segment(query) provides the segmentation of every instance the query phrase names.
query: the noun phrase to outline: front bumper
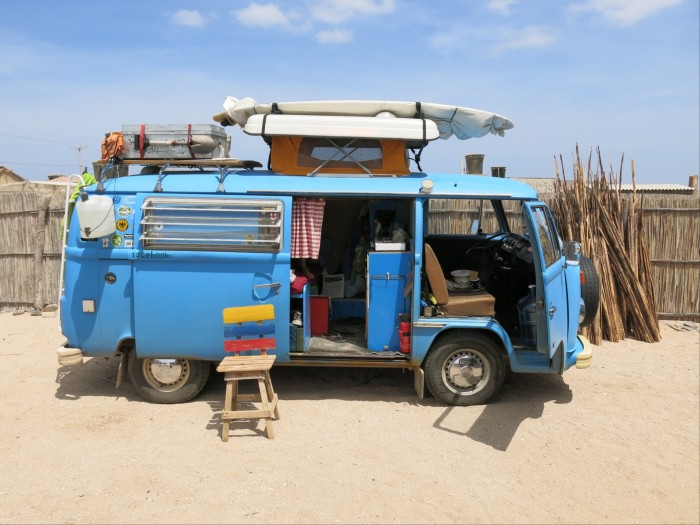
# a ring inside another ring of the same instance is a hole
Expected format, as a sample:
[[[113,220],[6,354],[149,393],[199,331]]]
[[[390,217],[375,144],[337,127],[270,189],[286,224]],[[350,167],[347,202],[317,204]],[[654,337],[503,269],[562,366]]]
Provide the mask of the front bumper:
[[[64,346],[61,346],[56,349],[59,365],[64,366],[68,366],[80,364],[83,362],[83,354],[81,349]]]
[[[583,348],[576,357],[576,369],[584,369],[590,367],[593,355],[592,345],[588,339],[581,335],[577,335],[582,344]]]

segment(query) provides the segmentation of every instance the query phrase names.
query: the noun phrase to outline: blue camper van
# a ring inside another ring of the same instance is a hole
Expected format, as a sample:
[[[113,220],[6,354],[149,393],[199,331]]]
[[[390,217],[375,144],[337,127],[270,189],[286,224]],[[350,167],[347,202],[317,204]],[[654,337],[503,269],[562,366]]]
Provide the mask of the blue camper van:
[[[298,114],[273,113],[246,132],[259,134],[272,145],[268,170],[235,159],[111,159],[119,163],[158,166],[140,174],[118,177],[100,176],[97,184],[84,188],[67,228],[60,317],[66,344],[57,350],[60,364],[77,364],[85,357],[120,357],[120,380],[126,370],[135,389],[152,403],[188,402],[203,389],[213,364],[225,358],[221,312],[227,307],[269,304],[274,306],[275,366],[395,367],[414,371],[415,392],[422,398],[425,384],[431,394],[448,405],[482,404],[501,388],[507,369],[517,373],[562,373],[570,367],[588,368],[592,355],[590,345],[577,331],[595,315],[597,296],[582,297],[582,278],[596,279],[577,242],[560,240],[551,212],[531,187],[505,177],[458,173],[431,173],[408,169],[407,152],[426,145],[432,121],[423,117],[393,117],[418,122],[418,138],[369,137],[369,131],[355,131],[361,140],[327,128],[298,135],[289,132],[301,122],[279,118]],[[318,256],[310,259],[294,257],[299,235],[316,237]],[[303,203],[321,206],[320,218],[308,233],[301,231]],[[392,162],[391,148],[400,152]]]

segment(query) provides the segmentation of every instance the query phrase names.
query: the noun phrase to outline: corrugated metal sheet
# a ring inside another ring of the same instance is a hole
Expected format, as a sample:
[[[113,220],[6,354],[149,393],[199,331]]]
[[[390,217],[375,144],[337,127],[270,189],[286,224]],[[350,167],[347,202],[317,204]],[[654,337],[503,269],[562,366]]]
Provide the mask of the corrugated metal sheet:
[[[513,179],[524,183],[534,188],[538,194],[538,195],[543,194],[554,193],[555,189],[556,178],[515,178]],[[567,179],[567,184],[570,183]]]
[[[680,184],[664,183],[655,183],[653,184],[636,184],[636,192],[653,193],[678,194],[693,194],[694,188]],[[554,187],[556,180],[555,178],[515,178],[513,179],[524,183],[534,188],[538,194],[543,194],[552,193],[555,191]],[[620,184],[620,191],[625,192],[633,192],[633,184]],[[571,181],[567,180],[566,182],[568,185]]]
[[[684,194],[689,193],[693,193],[694,189],[692,187],[679,184],[666,184],[663,183],[659,184],[636,184],[636,192],[653,192],[657,193],[661,192],[666,193],[680,193]],[[633,184],[620,184],[620,190],[624,192],[629,192],[633,191]]]

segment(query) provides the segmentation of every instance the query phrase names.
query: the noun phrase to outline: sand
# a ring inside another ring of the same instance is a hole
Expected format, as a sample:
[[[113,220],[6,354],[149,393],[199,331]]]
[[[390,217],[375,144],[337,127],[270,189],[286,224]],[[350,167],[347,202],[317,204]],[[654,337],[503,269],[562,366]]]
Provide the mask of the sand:
[[[265,439],[261,425],[238,424],[227,444],[219,439],[219,418],[224,392],[222,376],[214,374],[201,396],[181,406],[144,403],[128,382],[116,391],[117,361],[93,358],[76,367],[59,367],[53,350],[63,342],[55,318],[1,313],[0,322],[0,523],[699,523],[699,333],[675,330],[682,323],[662,323],[662,342],[653,345],[630,340],[595,347],[592,367],[559,375],[512,375],[489,406],[447,408],[431,397],[419,402],[413,391],[412,374],[394,370],[273,368],[272,379],[280,398],[281,420],[275,424],[276,439]]]

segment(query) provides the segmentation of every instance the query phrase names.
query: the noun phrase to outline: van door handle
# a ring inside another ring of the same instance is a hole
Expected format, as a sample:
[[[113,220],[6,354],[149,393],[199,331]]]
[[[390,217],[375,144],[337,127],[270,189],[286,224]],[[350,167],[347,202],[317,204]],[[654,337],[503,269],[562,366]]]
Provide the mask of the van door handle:
[[[274,283],[269,283],[254,285],[254,288],[258,289],[259,288],[274,288],[277,294],[278,293],[281,286],[281,283],[277,282],[272,282]]]
[[[554,317],[553,316],[557,309],[556,306],[551,306],[548,311],[550,318],[550,319]]]

